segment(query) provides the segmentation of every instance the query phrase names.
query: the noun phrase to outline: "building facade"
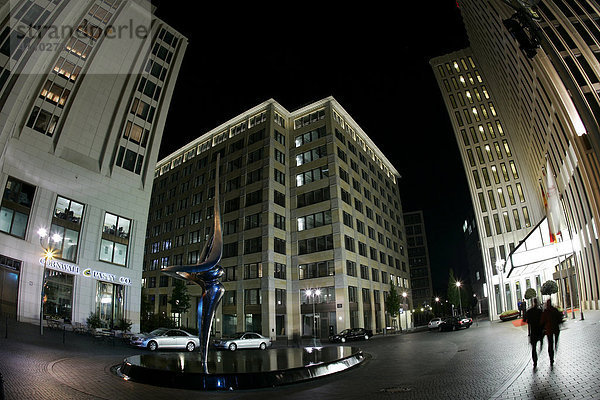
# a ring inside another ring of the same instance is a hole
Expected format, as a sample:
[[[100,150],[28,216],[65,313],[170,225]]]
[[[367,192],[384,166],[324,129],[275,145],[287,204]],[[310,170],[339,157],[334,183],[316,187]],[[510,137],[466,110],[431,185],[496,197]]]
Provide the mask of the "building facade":
[[[114,326],[121,319],[131,320],[133,330],[138,330],[144,242],[153,175],[164,125],[175,82],[188,40],[154,16],[150,2],[113,0],[69,1],[6,1],[0,9],[0,180],[2,189],[0,220],[0,297],[3,313],[20,321],[39,323],[42,305],[44,318],[83,323],[91,313],[97,313],[105,326]],[[55,250],[52,258],[44,258],[44,250]]]
[[[488,299],[488,288],[486,282],[486,275],[482,256],[479,232],[474,215],[464,220],[463,231],[467,261],[469,283],[474,295],[474,308],[476,314],[489,314]]]
[[[404,212],[404,221],[406,232],[406,236],[413,302],[415,308],[431,306],[433,301],[433,293],[430,263],[425,226],[424,216],[422,211]]]
[[[559,285],[558,303],[563,307],[578,306],[589,309],[598,309],[600,263],[598,237],[600,167],[598,160],[600,146],[598,118],[600,108],[596,90],[600,69],[597,57],[600,32],[597,21],[598,3],[594,1],[540,1],[535,9],[513,8],[502,1],[475,2],[467,0],[459,2],[471,48],[431,60],[454,127],[470,187],[480,234],[489,292],[490,315],[495,318],[503,311],[514,308],[526,289],[532,286],[539,294],[542,282],[555,279]],[[565,222],[558,242],[567,244],[568,250],[554,244],[547,233],[545,201],[549,192],[545,174],[554,176],[560,198],[560,213]],[[532,247],[521,244],[538,237],[537,256]]]
[[[217,127],[158,162],[148,224],[144,279],[151,313],[172,317],[170,301],[174,281],[160,272],[166,266],[196,263],[204,243],[211,234],[212,202],[215,168],[220,168],[221,209],[224,238],[222,265],[226,273],[222,280],[226,291],[215,318],[214,329],[217,336],[248,330],[259,332],[274,339],[301,336],[325,337],[344,328],[363,326],[378,332],[394,323],[385,312],[384,301],[392,283],[406,290],[410,288],[397,171],[363,131],[333,98],[327,98],[290,113],[275,101],[269,100]],[[194,284],[187,287],[193,299],[191,308],[180,318],[183,326],[196,327],[196,300],[202,289]],[[221,154],[219,167],[215,165],[216,154]],[[319,290],[317,295],[308,295],[310,289]]]

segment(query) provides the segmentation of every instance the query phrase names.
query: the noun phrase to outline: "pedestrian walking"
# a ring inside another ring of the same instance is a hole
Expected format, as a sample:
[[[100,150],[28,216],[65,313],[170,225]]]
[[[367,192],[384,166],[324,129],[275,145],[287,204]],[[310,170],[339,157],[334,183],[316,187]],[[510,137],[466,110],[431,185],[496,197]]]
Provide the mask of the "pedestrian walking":
[[[542,311],[538,304],[538,299],[533,297],[533,304],[524,314],[523,321],[527,322],[528,328],[529,339],[532,349],[532,353],[533,367],[536,368],[537,366],[538,355],[537,348],[537,343],[540,342],[540,351],[543,345],[543,328],[541,323],[541,319]]]
[[[548,352],[551,365],[553,365],[555,352],[557,348],[560,330],[559,326],[562,322],[562,313],[557,310],[551,303],[551,299],[548,299],[546,303],[546,307],[542,313],[540,321],[548,341]]]

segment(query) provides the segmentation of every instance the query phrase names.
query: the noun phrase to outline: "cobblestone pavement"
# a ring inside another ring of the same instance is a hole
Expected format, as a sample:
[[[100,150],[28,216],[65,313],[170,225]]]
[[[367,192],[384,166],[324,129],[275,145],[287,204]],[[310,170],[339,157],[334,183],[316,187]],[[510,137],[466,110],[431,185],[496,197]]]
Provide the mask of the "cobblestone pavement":
[[[376,337],[359,345],[368,354],[367,361],[352,370],[309,382],[269,389],[225,392],[204,392],[170,389],[124,381],[113,374],[110,370],[126,356],[145,353],[119,342],[102,342],[87,336],[46,330],[44,336],[39,336],[39,328],[34,325],[11,323],[6,339],[4,321],[0,322],[0,372],[3,376],[6,400],[37,399],[146,399],[262,399],[266,398],[305,399],[339,398],[352,399],[541,399],[567,398],[600,399],[600,370],[595,366],[600,354],[600,312],[587,312],[584,321],[568,319],[562,330],[554,368],[550,368],[546,346],[541,353],[537,369],[533,371],[527,339],[527,327],[488,321],[475,324],[469,329],[453,332],[424,332]]]

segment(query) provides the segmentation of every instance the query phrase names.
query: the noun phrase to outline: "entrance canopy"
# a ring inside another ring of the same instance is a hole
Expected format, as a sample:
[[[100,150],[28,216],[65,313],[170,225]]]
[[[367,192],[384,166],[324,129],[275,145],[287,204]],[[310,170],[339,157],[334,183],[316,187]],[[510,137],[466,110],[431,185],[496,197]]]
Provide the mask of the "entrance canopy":
[[[518,245],[509,255],[505,266],[510,269],[507,277],[511,277],[529,275],[552,267],[558,263],[558,257],[570,255],[574,252],[573,242],[569,239],[554,243],[550,243],[550,233],[547,220],[545,217]]]

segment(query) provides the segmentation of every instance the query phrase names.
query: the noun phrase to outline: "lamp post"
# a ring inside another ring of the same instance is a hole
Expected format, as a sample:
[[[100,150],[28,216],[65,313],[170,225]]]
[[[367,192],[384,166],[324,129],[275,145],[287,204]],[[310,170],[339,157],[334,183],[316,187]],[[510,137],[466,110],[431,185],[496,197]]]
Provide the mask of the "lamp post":
[[[460,291],[461,283],[460,281],[456,281],[456,286],[458,291],[459,303],[460,315],[462,315],[463,314],[462,309],[461,295]]]
[[[60,242],[62,238],[59,234],[55,233],[54,235],[50,236],[45,228],[40,228],[38,231],[39,238],[41,247],[44,251],[44,262],[41,283],[40,315],[40,335],[43,335],[43,319],[44,309],[43,311],[45,293],[46,273],[47,262],[52,260],[54,258],[54,254],[56,250],[52,243],[56,244]]]
[[[505,294],[505,291],[503,279],[505,260],[501,258],[496,260],[495,264],[500,278],[500,306],[501,312],[505,311],[505,305],[504,307],[505,300],[503,299]]]
[[[317,339],[316,338],[317,322],[315,306],[315,296],[320,296],[322,290],[318,289],[306,289],[305,293],[307,297],[312,298],[313,323],[312,329],[313,333],[313,347],[316,347],[317,343],[316,344]]]
[[[405,305],[405,317],[406,327],[406,331],[408,331],[408,317],[407,313],[408,313],[407,292],[403,292],[402,295],[403,299],[404,297],[404,301],[403,305]]]

